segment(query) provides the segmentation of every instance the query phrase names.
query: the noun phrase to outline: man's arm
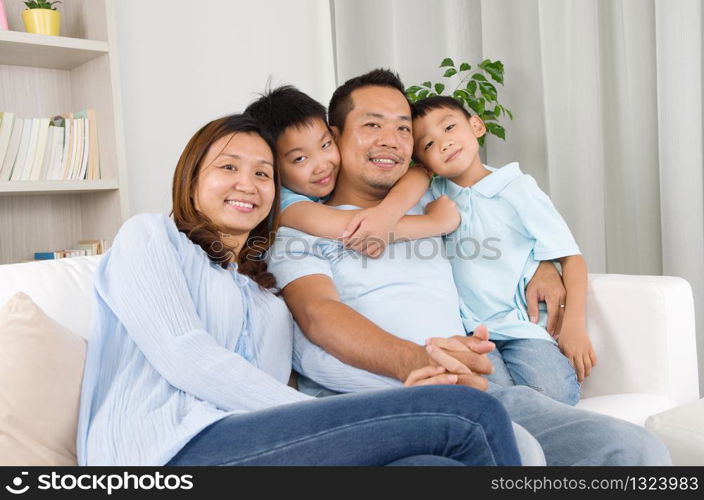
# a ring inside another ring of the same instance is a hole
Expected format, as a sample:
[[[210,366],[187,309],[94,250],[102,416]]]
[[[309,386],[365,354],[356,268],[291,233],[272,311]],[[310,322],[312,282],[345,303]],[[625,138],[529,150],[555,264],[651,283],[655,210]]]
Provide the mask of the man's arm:
[[[283,294],[288,306],[301,329],[311,341],[343,362],[357,368],[403,381],[407,379],[411,372],[429,365],[436,365],[442,362],[435,354],[429,354],[427,349],[388,333],[360,314],[340,302],[338,293],[331,279],[323,274],[312,274],[295,280],[284,287]],[[486,382],[479,374],[491,372],[491,364],[486,357],[471,350],[452,351],[447,349],[462,367],[460,383],[478,388],[485,388]]]
[[[327,275],[315,274],[302,277],[290,283],[283,289],[282,294],[298,325],[310,340],[343,362],[353,366],[402,381],[414,370],[429,364],[427,354],[422,347],[388,333],[366,318],[341,302],[333,281]]]

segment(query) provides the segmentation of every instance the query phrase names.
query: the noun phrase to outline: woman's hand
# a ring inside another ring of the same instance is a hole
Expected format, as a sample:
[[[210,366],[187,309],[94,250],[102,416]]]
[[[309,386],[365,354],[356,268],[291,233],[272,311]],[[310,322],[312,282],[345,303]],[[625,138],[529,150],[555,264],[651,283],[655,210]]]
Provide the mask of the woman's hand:
[[[345,247],[356,251],[373,258],[377,258],[382,254],[392,235],[399,220],[396,215],[384,209],[380,206],[370,208],[361,210],[353,216],[342,234],[342,242]]]
[[[472,336],[455,336],[447,338],[430,338],[426,340],[426,351],[428,355],[428,362],[432,365],[442,366],[447,372],[457,375],[457,384],[466,386],[485,391],[488,387],[488,380],[483,376],[493,373],[493,365],[486,355],[494,349],[495,345],[489,341],[489,333],[485,326],[479,325]]]
[[[558,339],[558,345],[563,354],[567,357],[570,363],[575,370],[579,382],[582,383],[591,373],[592,368],[596,365],[597,359],[587,332],[584,328],[573,326],[566,323],[562,325]]]
[[[546,328],[549,334],[556,336],[557,327],[562,315],[566,297],[566,290],[561,276],[552,262],[542,261],[538,267],[534,275],[526,288],[526,297],[529,317],[531,322],[537,323],[539,318],[539,308],[538,303],[542,301],[546,302],[547,308],[547,324]]]
[[[445,385],[453,385],[457,383],[458,379],[458,375],[446,373],[446,369],[442,366],[427,366],[411,372],[404,382],[404,386]]]

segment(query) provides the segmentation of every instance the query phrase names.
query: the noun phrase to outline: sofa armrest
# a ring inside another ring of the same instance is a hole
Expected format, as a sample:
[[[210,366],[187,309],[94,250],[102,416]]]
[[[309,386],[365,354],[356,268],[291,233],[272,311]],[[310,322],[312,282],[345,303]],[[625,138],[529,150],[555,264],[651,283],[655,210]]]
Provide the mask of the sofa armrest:
[[[587,327],[597,354],[598,364],[583,385],[583,398],[622,393],[648,393],[664,395],[681,404],[699,398],[693,299],[690,284],[678,277],[604,274],[590,274],[587,303]]]

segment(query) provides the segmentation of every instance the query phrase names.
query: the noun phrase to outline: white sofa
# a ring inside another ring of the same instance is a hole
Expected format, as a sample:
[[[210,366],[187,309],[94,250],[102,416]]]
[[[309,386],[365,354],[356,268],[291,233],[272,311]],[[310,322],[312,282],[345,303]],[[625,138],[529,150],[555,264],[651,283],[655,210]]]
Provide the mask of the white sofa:
[[[699,396],[695,339],[693,298],[689,284],[681,278],[592,274],[590,278],[588,302],[588,326],[598,358],[598,364],[584,385],[580,407],[614,416],[642,425],[647,417],[682,404],[697,400]],[[91,304],[91,281],[100,257],[82,257],[62,260],[0,265],[0,306],[19,290],[26,293],[46,314],[85,339],[89,339]]]

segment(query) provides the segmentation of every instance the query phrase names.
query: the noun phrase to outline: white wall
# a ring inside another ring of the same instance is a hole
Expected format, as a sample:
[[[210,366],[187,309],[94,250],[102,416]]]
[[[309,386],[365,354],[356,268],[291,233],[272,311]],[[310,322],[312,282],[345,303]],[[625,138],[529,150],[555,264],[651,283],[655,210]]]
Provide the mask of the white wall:
[[[117,38],[124,121],[130,205],[130,213],[169,212],[172,174],[181,151],[194,132],[205,123],[219,116],[240,111],[264,89],[268,79],[275,85],[286,83],[295,85],[326,105],[335,86],[335,79],[329,2],[322,0],[261,0],[201,0],[197,1],[175,0],[167,3],[155,0],[121,0],[116,3]]]

